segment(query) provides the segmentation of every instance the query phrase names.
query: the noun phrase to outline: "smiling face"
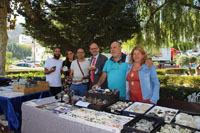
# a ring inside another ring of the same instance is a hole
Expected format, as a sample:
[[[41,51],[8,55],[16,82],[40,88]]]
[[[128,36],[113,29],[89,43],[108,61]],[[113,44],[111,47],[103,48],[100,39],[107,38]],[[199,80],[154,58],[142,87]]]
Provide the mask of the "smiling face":
[[[54,53],[54,57],[55,59],[59,59],[60,57],[61,51],[60,53],[60,48],[55,48],[53,52]]]
[[[77,54],[76,54],[78,59],[84,59],[85,55],[84,49],[80,48],[77,50]]]
[[[131,55],[129,61],[130,64],[134,63],[132,62],[143,64],[145,63],[145,61],[147,58],[146,52],[144,50],[141,46],[137,46],[135,47],[134,47],[130,55]]]
[[[90,51],[93,56],[96,56],[99,52],[100,50],[97,44],[96,43],[92,43],[90,46]]]
[[[138,50],[134,50],[133,53],[133,55],[132,55],[135,62],[138,63],[142,63],[143,59],[144,59],[144,55]]]
[[[74,53],[71,51],[66,51],[66,55],[68,58],[69,59],[73,59],[74,57]]]

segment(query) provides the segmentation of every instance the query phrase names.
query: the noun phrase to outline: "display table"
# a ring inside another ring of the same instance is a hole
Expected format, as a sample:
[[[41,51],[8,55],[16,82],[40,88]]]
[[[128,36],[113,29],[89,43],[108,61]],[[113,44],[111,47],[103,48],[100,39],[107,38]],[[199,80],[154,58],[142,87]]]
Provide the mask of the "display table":
[[[37,108],[32,105],[24,103],[23,105],[22,103],[22,130],[21,128],[22,133],[45,133],[67,133],[65,132],[72,133],[96,133],[108,133],[110,132],[105,129],[102,129],[92,126],[82,123],[77,122],[59,117],[58,116],[57,114],[43,110]]]
[[[59,115],[54,113],[40,108],[36,108],[36,106],[41,105],[48,103],[54,102],[51,97],[47,98],[46,97],[44,101],[42,98],[43,103],[33,104],[31,102],[27,102],[22,104],[22,133],[36,133],[34,132],[43,133],[56,133],[54,132],[63,133],[67,132],[74,133],[79,133],[77,132],[86,133],[90,133],[99,132],[97,133],[117,132],[119,131],[113,130],[112,131],[105,128],[100,128],[97,126],[88,125],[88,122],[82,121],[83,120],[78,121],[74,121],[71,117],[63,117],[67,114]],[[184,102],[180,101],[172,100],[173,101],[169,100],[164,99],[166,100],[160,100],[158,104],[158,105],[173,108],[179,109],[184,111],[197,112],[196,108],[200,108],[200,104]],[[183,103],[180,105],[178,104]],[[48,99],[50,99],[52,100],[48,100]]]
[[[6,119],[8,122],[8,129],[11,130],[15,130],[15,131],[19,130],[21,126],[22,114],[21,107],[22,103],[29,100],[41,98],[51,96],[51,95],[50,91],[45,91],[31,94],[25,95],[23,95],[23,94],[10,91],[11,92],[1,91],[0,92],[0,111],[5,115]]]

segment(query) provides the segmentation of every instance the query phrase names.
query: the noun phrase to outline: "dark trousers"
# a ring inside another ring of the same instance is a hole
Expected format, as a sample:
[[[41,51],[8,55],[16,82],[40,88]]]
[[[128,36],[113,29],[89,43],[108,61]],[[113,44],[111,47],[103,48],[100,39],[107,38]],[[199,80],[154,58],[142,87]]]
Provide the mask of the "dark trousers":
[[[54,97],[56,94],[57,94],[61,92],[61,87],[50,87],[50,91]]]

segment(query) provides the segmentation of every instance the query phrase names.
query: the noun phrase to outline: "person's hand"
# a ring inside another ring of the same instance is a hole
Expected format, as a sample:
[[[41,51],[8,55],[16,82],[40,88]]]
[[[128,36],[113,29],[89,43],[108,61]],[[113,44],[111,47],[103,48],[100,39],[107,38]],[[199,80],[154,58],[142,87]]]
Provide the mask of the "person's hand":
[[[88,66],[88,70],[92,71],[96,71],[98,69],[94,66],[90,66],[89,68]]]
[[[98,88],[98,85],[96,84],[92,86],[92,89],[94,89]]]
[[[77,83],[77,80],[72,80],[72,83]]]
[[[54,72],[56,69],[56,67],[52,67],[50,70],[50,72]]]
[[[145,64],[149,65],[148,66],[148,67],[152,67],[153,65],[152,57],[151,59],[150,57],[146,59]]]

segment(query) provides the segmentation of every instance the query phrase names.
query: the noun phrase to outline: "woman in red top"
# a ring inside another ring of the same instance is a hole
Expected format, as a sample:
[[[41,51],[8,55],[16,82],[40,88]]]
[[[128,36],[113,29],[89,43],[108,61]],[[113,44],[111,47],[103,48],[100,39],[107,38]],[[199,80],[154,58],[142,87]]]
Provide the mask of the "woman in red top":
[[[130,100],[135,101],[143,102],[152,103],[156,104],[159,98],[159,92],[160,84],[157,76],[156,69],[155,67],[148,67],[147,64],[145,64],[147,57],[146,53],[142,47],[138,46],[136,46],[132,51],[130,55],[129,65],[127,68],[127,76],[126,78],[128,82],[127,92],[129,93],[130,99]],[[128,96],[127,99],[129,98]]]

